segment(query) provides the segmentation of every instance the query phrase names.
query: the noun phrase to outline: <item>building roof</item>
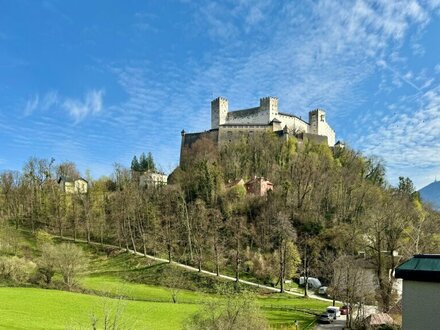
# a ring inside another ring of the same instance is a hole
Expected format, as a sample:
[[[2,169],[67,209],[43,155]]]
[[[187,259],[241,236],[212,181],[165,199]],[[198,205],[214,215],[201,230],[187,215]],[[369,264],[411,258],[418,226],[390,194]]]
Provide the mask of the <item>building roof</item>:
[[[255,107],[251,108],[239,110],[231,111],[230,110],[227,114],[227,119],[229,120],[234,118],[238,118],[250,116],[255,114],[259,112],[260,111],[260,107]]]
[[[303,122],[308,125],[309,125],[309,123],[300,117],[297,116],[289,113],[277,112],[281,115],[286,116],[293,117]]]
[[[373,326],[377,326],[387,324],[392,324],[394,323],[393,319],[389,314],[385,313],[375,313],[377,314],[372,314],[368,316],[365,320],[367,324]]]
[[[404,280],[420,281],[433,282],[440,282],[440,254],[419,254],[398,266],[395,271],[395,278],[401,278]]]
[[[58,179],[57,182],[58,183],[62,182],[60,181],[69,182],[74,182],[78,180],[81,180],[86,182],[87,184],[88,182],[88,181],[81,177],[75,178],[73,178],[61,175]]]

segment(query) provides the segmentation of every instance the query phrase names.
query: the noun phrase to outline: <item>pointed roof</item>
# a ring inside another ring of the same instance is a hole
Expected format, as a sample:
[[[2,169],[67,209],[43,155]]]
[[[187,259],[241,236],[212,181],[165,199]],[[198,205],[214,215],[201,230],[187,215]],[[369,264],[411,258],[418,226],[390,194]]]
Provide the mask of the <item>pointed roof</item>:
[[[274,118],[270,123],[270,124],[275,123],[281,123],[281,121],[276,118]]]

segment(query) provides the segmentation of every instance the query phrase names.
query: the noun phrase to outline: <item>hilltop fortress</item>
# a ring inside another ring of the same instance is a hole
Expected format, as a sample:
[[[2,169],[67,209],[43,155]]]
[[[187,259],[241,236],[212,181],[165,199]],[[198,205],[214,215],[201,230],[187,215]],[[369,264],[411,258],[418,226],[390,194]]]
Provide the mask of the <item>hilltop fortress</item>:
[[[325,111],[321,109],[316,109],[309,112],[309,121],[307,122],[300,117],[287,113],[279,112],[278,105],[278,98],[274,97],[265,97],[260,99],[260,105],[256,107],[239,110],[229,111],[228,100],[222,97],[218,97],[211,102],[211,130],[197,133],[186,133],[183,129],[182,134],[181,156],[184,148],[190,148],[192,144],[201,138],[202,136],[210,139],[218,145],[230,142],[243,136],[250,136],[267,131],[271,131],[282,137],[294,136],[302,140],[307,139],[320,143],[326,143],[332,147],[335,145],[335,132],[326,121]]]

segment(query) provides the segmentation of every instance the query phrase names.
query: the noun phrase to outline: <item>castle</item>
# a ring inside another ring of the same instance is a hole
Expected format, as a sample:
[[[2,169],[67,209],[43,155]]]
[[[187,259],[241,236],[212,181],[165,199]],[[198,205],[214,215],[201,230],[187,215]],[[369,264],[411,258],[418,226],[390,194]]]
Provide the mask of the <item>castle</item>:
[[[295,136],[303,140],[308,139],[320,143],[326,143],[332,147],[335,145],[335,132],[326,121],[325,111],[321,109],[316,109],[309,112],[309,121],[307,122],[300,117],[290,114],[279,112],[278,107],[278,98],[274,97],[265,97],[260,99],[260,105],[256,107],[241,110],[229,111],[227,98],[219,97],[211,101],[211,130],[197,133],[186,133],[183,129],[181,150],[189,147],[203,136],[209,138],[218,145],[230,142],[243,136],[250,136],[267,131],[271,131],[282,137]]]

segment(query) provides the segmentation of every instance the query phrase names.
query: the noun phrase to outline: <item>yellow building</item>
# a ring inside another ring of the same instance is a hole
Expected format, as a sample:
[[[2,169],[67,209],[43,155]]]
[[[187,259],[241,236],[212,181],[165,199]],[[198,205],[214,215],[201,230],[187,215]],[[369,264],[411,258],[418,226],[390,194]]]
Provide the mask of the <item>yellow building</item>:
[[[75,179],[69,178],[64,176],[60,176],[57,182],[65,193],[72,194],[74,193],[85,194],[88,192],[88,181],[80,177]]]

